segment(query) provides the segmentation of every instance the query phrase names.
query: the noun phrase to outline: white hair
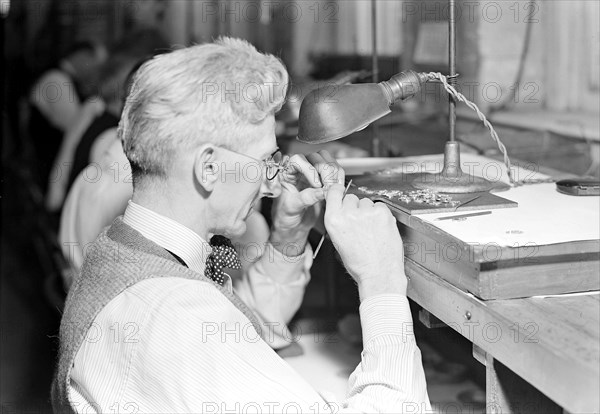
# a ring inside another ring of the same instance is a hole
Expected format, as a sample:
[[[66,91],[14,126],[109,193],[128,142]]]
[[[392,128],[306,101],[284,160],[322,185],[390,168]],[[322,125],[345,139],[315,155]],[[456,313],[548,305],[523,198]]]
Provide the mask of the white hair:
[[[282,107],[287,92],[288,74],[282,62],[274,56],[260,53],[249,43],[241,39],[220,38],[216,42],[194,46],[155,57],[141,66],[135,75],[121,118],[118,133],[133,171],[134,185],[143,177],[149,175],[165,177],[177,152],[190,150],[204,143],[211,143],[238,151],[246,150],[252,143],[245,139],[245,127],[249,124],[259,124]]]

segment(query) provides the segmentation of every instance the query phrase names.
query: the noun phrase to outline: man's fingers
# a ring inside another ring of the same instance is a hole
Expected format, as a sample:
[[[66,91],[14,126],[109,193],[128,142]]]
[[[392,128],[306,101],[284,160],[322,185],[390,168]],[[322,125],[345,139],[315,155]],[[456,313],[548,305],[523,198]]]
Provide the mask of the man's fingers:
[[[317,153],[314,153],[307,155],[307,159],[316,169],[319,174],[320,181],[325,187],[335,183],[343,184],[345,176],[344,171],[334,158],[326,151],[322,150]]]
[[[303,176],[311,187],[318,188],[322,187],[322,184],[319,178],[319,174],[315,168],[307,159],[304,155],[300,154],[296,154],[290,158],[288,165],[289,170],[288,173],[295,175],[299,174]]]
[[[374,203],[368,198],[361,198],[359,202],[359,207],[362,208],[370,208],[374,207]]]
[[[343,168],[339,164],[335,158],[326,150],[322,150],[318,152],[326,162],[332,167],[336,168],[335,176],[331,177],[333,179],[331,183],[328,182],[327,184],[331,184],[336,182],[344,185],[345,179],[345,172]]]
[[[289,160],[287,173],[296,176],[301,175],[308,183],[308,185],[314,188],[327,187],[335,183],[343,184],[345,175],[341,167],[329,153],[325,151],[317,153],[313,153],[306,156],[299,154],[292,156]]]
[[[337,183],[344,184],[345,180],[345,171],[329,151],[325,150],[322,150],[318,152],[322,157],[325,161],[333,166],[337,167],[338,170],[335,178]]]
[[[326,204],[327,212],[339,211],[342,207],[342,200],[344,199],[344,195],[345,189],[343,185],[339,184],[334,184],[328,188],[326,196]]]
[[[343,206],[346,207],[350,207],[357,208],[359,204],[359,200],[357,196],[353,194],[346,194],[346,195],[343,200]]]
[[[303,203],[303,208],[307,208],[325,199],[325,193],[324,189],[320,188],[315,189],[313,188],[307,188],[299,193],[301,202]]]

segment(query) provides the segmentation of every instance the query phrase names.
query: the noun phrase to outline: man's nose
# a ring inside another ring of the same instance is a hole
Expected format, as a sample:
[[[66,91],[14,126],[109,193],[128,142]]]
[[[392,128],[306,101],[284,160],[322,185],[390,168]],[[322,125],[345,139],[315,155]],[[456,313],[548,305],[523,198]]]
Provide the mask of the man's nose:
[[[261,197],[276,198],[280,196],[282,191],[282,186],[278,176],[272,180],[264,179],[261,185]]]

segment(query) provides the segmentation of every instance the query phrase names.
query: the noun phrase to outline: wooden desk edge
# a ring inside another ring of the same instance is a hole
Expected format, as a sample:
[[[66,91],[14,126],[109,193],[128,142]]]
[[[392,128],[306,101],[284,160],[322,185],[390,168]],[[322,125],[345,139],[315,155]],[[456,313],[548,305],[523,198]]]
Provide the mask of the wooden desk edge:
[[[565,409],[572,413],[585,412],[600,412],[600,398],[597,392],[600,387],[600,366],[593,367],[583,361],[573,361],[558,357],[540,345],[530,344],[525,348],[508,335],[515,323],[507,319],[497,312],[489,309],[483,301],[469,295],[433,274],[411,260],[407,259],[405,268],[409,279],[409,297],[476,345],[483,349]],[[505,334],[495,342],[485,340],[482,336],[471,335],[476,326],[488,326],[485,324],[497,324]],[[536,365],[535,361],[553,361],[553,373],[543,371],[543,366]],[[515,357],[520,361],[514,362]]]

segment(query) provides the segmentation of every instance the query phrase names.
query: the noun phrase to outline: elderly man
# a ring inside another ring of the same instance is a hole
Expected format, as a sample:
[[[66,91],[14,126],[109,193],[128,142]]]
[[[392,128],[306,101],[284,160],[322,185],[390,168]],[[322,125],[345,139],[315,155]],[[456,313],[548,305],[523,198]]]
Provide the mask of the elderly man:
[[[341,408],[351,411],[422,411],[430,409],[420,355],[412,333],[412,322],[407,302],[401,240],[391,213],[384,207],[351,195],[343,198],[343,173],[328,153],[278,159],[273,117],[284,101],[288,77],[284,67],[274,56],[259,54],[248,42],[227,39],[179,50],[155,58],[143,65],[137,73],[118,130],[133,173],[133,196],[123,216],[102,233],[87,253],[81,274],[70,291],[61,324],[59,365],[53,388],[55,412],[103,412],[118,411],[143,413],[254,412],[334,412]],[[362,361],[350,378],[348,398],[338,407],[326,402],[269,346],[299,306],[311,262],[311,249],[305,240],[326,198],[325,225],[350,274],[356,279],[361,300],[364,346]],[[236,285],[221,268],[239,266],[228,239],[242,236],[247,230],[247,220],[260,197],[278,197],[270,233],[266,234],[261,253]]]

